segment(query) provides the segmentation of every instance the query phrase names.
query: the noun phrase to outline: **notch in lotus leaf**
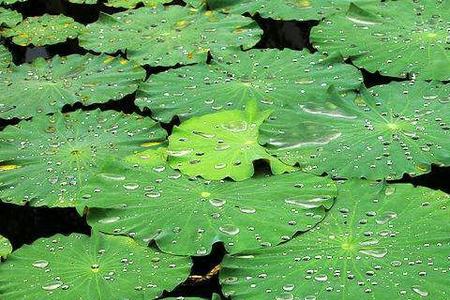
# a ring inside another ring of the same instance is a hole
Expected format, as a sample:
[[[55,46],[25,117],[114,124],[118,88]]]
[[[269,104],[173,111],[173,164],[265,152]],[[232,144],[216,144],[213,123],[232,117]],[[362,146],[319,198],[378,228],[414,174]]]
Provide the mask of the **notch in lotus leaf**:
[[[247,105],[245,111],[237,110],[224,111],[187,120],[175,127],[172,134],[169,138],[169,145],[168,150],[170,166],[190,176],[200,176],[205,179],[220,180],[228,177],[236,181],[241,181],[253,176],[254,172],[253,162],[257,160],[264,160],[268,162],[273,174],[280,174],[294,170],[268,153],[265,148],[258,144],[258,129],[271,114],[270,110],[262,111],[258,110],[256,101],[249,101]]]
[[[334,91],[330,94],[327,101],[320,99],[288,107],[275,119],[271,118],[261,126],[260,142],[271,153],[287,164],[293,165],[297,163],[305,170],[319,174],[327,173],[333,176],[350,178],[361,177],[371,179],[400,179],[405,172],[414,176],[429,172],[431,164],[446,166],[450,165],[450,132],[449,128],[450,120],[450,91],[448,85],[418,81],[414,83],[390,83],[389,85],[373,87],[370,91],[363,88],[360,95],[355,96],[351,94],[345,97],[338,96]]]
[[[151,76],[146,82],[140,84],[137,96],[136,103],[141,109],[148,108],[153,112],[152,116],[164,122],[169,122],[176,115],[182,120],[222,110],[242,109],[250,98],[256,100],[260,109],[273,109],[276,116],[278,109],[282,108],[290,103],[300,103],[312,98],[320,99],[327,97],[327,90],[332,84],[339,93],[350,93],[359,88],[361,74],[355,67],[343,63],[342,57],[338,56],[325,58],[321,55],[302,52],[287,49],[281,50],[255,50],[243,52],[237,52],[232,59],[222,59],[216,56],[209,65],[199,64],[171,70]]]
[[[42,58],[37,58],[30,64],[23,64],[19,66],[11,65],[8,70],[0,73],[0,90],[4,92],[4,96],[0,100],[0,118],[11,119],[15,117],[26,118],[42,113],[53,113],[59,111],[67,104],[71,105],[79,102],[86,105],[120,99],[136,90],[138,85],[145,76],[145,71],[139,66],[127,60],[106,55],[96,56],[89,54],[83,56],[74,54],[64,57],[56,56],[47,61]]]
[[[121,237],[109,236],[94,232],[91,237],[78,234],[73,234],[69,236],[57,235],[51,238],[39,239],[32,244],[24,246],[9,256],[7,261],[0,265],[0,297],[7,299],[42,299],[46,298],[63,299],[154,299],[160,296],[164,290],[171,290],[188,277],[191,264],[189,258],[177,257],[162,253],[146,247],[141,247],[128,237]]]
[[[240,51],[241,45],[245,50],[255,45],[260,38],[262,31],[253,20],[237,15],[226,15],[216,12],[201,10],[178,6],[158,6],[154,8],[144,7],[110,15],[102,14],[97,22],[87,25],[86,29],[80,36],[80,43],[82,47],[99,52],[113,53],[119,51],[126,52],[128,57],[136,61],[142,65],[171,66],[178,64],[188,64],[202,62],[206,62],[208,52]]]
[[[448,299],[450,282],[448,274],[448,256],[450,221],[448,209],[450,202],[449,195],[439,191],[402,184],[389,185],[383,182],[376,183],[360,180],[353,180],[339,185],[337,202],[321,223],[313,229],[280,246],[257,251],[248,251],[232,256],[225,257],[220,275],[225,295],[232,295],[234,299],[323,299],[397,299],[403,297],[410,299]]]
[[[12,41],[16,44],[22,46],[33,45],[37,47],[65,42],[68,39],[75,39],[77,37],[84,26],[82,24],[75,22],[72,18],[62,15],[54,15],[44,14],[43,16],[29,17],[24,20],[16,26],[5,30],[2,35],[6,37],[12,37]]]
[[[299,231],[303,232],[309,230],[322,220],[326,212],[332,205],[336,194],[336,188],[332,180],[300,172],[296,172],[275,176],[260,176],[239,182],[227,181],[206,181],[202,179],[185,176],[167,166],[164,155],[164,148],[160,147],[136,154],[121,161],[109,160],[100,173],[90,179],[84,187],[82,193],[86,195],[93,195],[84,202],[89,207],[87,221],[95,230],[111,234],[132,236],[139,244],[146,245],[153,240],[162,251],[183,255],[207,255],[215,242],[223,242],[228,252],[233,253],[245,250],[273,246],[289,239]]]
[[[351,5],[347,12],[342,12],[331,16],[312,29],[311,38],[313,45],[323,53],[340,52],[345,58],[351,58],[354,64],[371,72],[379,71],[383,75],[402,77],[412,74],[419,79],[446,81],[450,80],[450,51],[448,51],[448,21],[450,17],[450,1],[426,0],[428,1],[384,1],[368,9],[363,9],[355,4]]]
[[[112,157],[123,157],[131,154],[135,151],[143,150],[146,143],[165,140],[166,134],[159,125],[152,120],[136,115],[126,115],[122,113],[96,110],[90,112],[78,111],[68,114],[57,113],[51,116],[34,117],[31,121],[23,121],[17,125],[6,127],[0,134],[0,196],[3,201],[19,204],[27,202],[33,206],[66,207],[77,207],[81,212],[84,208],[84,201],[91,196],[80,193],[88,178],[98,173],[103,161]]]

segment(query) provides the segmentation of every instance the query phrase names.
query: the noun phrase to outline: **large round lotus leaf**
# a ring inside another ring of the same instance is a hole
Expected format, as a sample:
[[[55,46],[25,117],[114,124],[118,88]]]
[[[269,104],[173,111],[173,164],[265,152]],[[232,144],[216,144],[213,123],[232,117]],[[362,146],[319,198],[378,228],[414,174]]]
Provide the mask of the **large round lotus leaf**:
[[[134,8],[139,4],[143,4],[144,6],[151,7],[156,7],[161,4],[173,2],[173,0],[108,0],[105,4],[105,5],[113,7],[130,9]]]
[[[71,18],[63,15],[52,15],[44,14],[46,15],[35,17],[29,17],[13,28],[5,30],[3,34],[6,37],[12,37],[13,42],[21,46],[26,46],[31,44],[35,46],[40,46],[56,44],[66,41],[68,39],[75,39],[82,29],[83,25],[76,22]]]
[[[35,115],[40,112],[45,113],[60,111],[64,105],[80,102],[85,105],[96,103],[100,103],[123,98],[125,95],[133,93],[137,88],[138,83],[145,77],[145,71],[140,67],[124,59],[111,57],[106,55],[96,56],[89,54],[84,56],[78,55],[72,55],[65,57],[57,56],[47,62],[41,58],[36,59],[32,64],[25,64],[18,66],[11,66],[8,72],[0,72],[0,89],[4,95],[0,99],[0,118],[10,119],[15,117],[26,118]]]
[[[228,177],[238,181],[244,180],[253,176],[254,172],[253,162],[257,160],[264,160],[269,163],[273,174],[280,174],[292,169],[270,155],[265,148],[258,144],[258,129],[264,121],[271,113],[271,111],[258,111],[255,102],[249,102],[245,111],[236,110],[224,111],[190,119],[175,127],[172,134],[169,138],[169,164],[174,168],[190,176],[200,176],[206,179],[215,180],[223,179]]]
[[[200,64],[172,70],[152,76],[139,87],[136,103],[140,108],[150,108],[154,117],[168,123],[174,115],[178,115],[182,120],[194,116],[201,115],[223,109],[242,109],[249,99],[256,99],[261,109],[281,108],[288,103],[302,102],[312,97],[325,98],[328,87],[332,84],[341,92],[357,89],[360,84],[360,72],[355,68],[349,65],[341,63],[341,57],[335,57],[325,60],[318,54],[306,54],[302,52],[286,49],[282,51],[276,50],[253,50],[246,52],[236,53],[232,61],[225,62],[214,59],[212,64],[206,65]]]
[[[98,110],[90,112],[79,111],[64,115],[58,113],[52,116],[44,116],[36,117],[31,121],[23,121],[17,125],[8,127],[0,133],[0,197],[3,201],[21,204],[27,201],[34,206],[65,207],[78,205],[81,200],[88,196],[80,194],[80,190],[88,179],[99,172],[99,164],[110,157],[121,157],[131,154],[135,151],[144,149],[141,145],[149,141],[161,140],[165,138],[165,132],[153,120],[135,115],[126,115],[121,113],[108,111],[104,112]]]
[[[251,249],[274,245],[289,239],[298,231],[306,231],[322,220],[325,214],[325,209],[330,207],[336,194],[335,184],[326,177],[319,177],[299,172],[276,176],[261,176],[241,182],[223,181],[207,181],[187,177],[169,168],[159,156],[159,150],[148,150],[128,158],[123,162],[115,162],[105,166],[102,173],[91,179],[83,190],[84,194],[90,196],[86,203],[89,207],[88,222],[94,229],[111,234],[132,236],[140,243],[147,244],[150,240],[155,240],[159,248],[166,252],[182,255],[202,255],[207,254],[215,242],[223,241],[228,251],[233,253],[247,249]]]
[[[268,151],[284,162],[290,164],[299,163],[301,167],[318,174],[326,173],[340,177],[362,177],[372,179],[390,179],[401,178],[405,172],[414,175],[429,172],[431,163],[439,165],[450,165],[450,90],[448,85],[420,82],[413,83],[392,83],[388,85],[374,87],[369,91],[363,90],[361,95],[344,98],[332,95],[328,102],[314,100],[298,105],[294,105],[280,114],[278,118],[269,120],[261,126],[261,143],[267,147]]]
[[[206,2],[211,10],[212,9],[228,13],[239,13],[237,14],[248,13],[253,14],[258,13],[264,17],[269,17],[274,19],[293,20],[319,20],[328,15],[341,11],[345,11],[353,0],[269,0],[271,1],[263,0],[188,0],[188,2],[193,2],[194,5],[199,6],[199,2]],[[378,0],[358,0],[359,3],[363,5],[370,5],[380,1]]]
[[[377,71],[384,75],[405,77],[407,73],[413,73],[422,79],[445,80],[450,80],[450,52],[448,48],[449,38],[448,29],[450,25],[450,1],[427,0],[423,1],[388,1],[379,4],[378,9],[365,10],[353,4],[346,13],[337,14],[324,21],[317,27],[313,28],[311,36],[314,46],[324,53],[340,52],[343,56],[352,58],[353,63],[372,72]]]
[[[22,15],[16,11],[0,7],[0,27],[6,26],[7,27],[12,27],[21,22],[22,20]],[[4,35],[4,34],[3,30],[2,32],[1,30],[0,35]]]
[[[5,69],[11,64],[12,60],[12,56],[8,49],[7,49],[2,45],[0,45],[0,77],[2,73],[6,71]]]
[[[450,278],[448,274],[448,258],[450,223],[449,207],[450,201],[449,195],[424,188],[414,188],[410,185],[387,185],[383,183],[370,184],[365,181],[351,181],[342,186],[337,200],[331,211],[318,226],[286,244],[263,251],[246,252],[239,255],[225,258],[221,274],[224,292],[232,295],[233,299],[407,299],[449,299]]]
[[[200,11],[179,6],[171,6],[164,8],[160,6],[156,8],[145,7],[111,15],[102,14],[98,22],[90,24],[80,37],[81,45],[85,48],[96,51],[112,53],[118,50],[126,51],[128,57],[133,59],[142,64],[170,66],[178,64],[186,64],[206,61],[208,51],[239,50],[241,45],[245,48],[249,48],[256,44],[263,32],[252,19],[236,15],[225,15],[220,13],[208,11]]]
[[[151,249],[137,245],[133,240],[127,237],[117,237],[94,233],[91,237],[75,234],[68,236],[59,235],[46,239],[39,239],[31,245],[26,245],[9,256],[7,262],[0,265],[0,298],[5,299],[143,299],[154,299],[161,295],[163,291],[173,289],[189,275],[190,259],[164,254]]]
[[[3,258],[3,259],[7,257],[12,251],[12,246],[8,239],[0,235],[0,259]],[[0,294],[1,296],[1,291]]]

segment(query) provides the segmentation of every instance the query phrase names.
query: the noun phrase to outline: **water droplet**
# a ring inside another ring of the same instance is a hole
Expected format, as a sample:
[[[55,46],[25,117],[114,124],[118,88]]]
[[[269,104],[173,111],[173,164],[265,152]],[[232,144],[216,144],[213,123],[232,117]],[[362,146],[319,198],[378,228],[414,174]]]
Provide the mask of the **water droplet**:
[[[325,197],[316,197],[318,198],[304,199],[299,199],[291,198],[285,199],[285,203],[302,207],[303,208],[307,209],[320,207],[326,201],[330,199],[331,198]]]
[[[323,274],[319,274],[315,276],[314,279],[319,282],[324,282],[328,280],[328,279],[327,275]]]
[[[360,253],[371,256],[377,258],[382,258],[388,253],[387,250],[388,249],[365,249],[363,250],[359,250]]]
[[[413,291],[422,297],[426,297],[430,294],[429,293],[419,286],[413,286],[412,289]]]
[[[226,200],[218,199],[214,198],[216,199],[211,199],[210,198],[209,203],[212,205],[216,207],[222,207],[226,202]]]
[[[222,169],[226,167],[226,164],[224,163],[221,163],[217,164],[213,167],[216,169]]]
[[[40,269],[46,268],[49,264],[49,262],[45,260],[38,260],[36,261],[31,265],[37,268],[42,268]]]
[[[63,284],[64,283],[58,280],[56,280],[42,286],[42,290],[43,289],[47,291],[52,291],[62,286]]]
[[[128,190],[137,190],[135,189],[139,188],[139,184],[135,183],[126,183],[128,184],[124,184],[123,187]]]
[[[388,211],[376,219],[376,223],[381,225],[386,223],[396,218],[397,218],[397,213],[390,211]]]
[[[116,216],[114,217],[109,217],[98,220],[98,223],[107,224],[113,223],[119,221],[120,219],[120,217]]]
[[[120,181],[125,180],[125,176],[117,174],[103,173],[101,174],[100,175],[100,176],[106,179],[116,181]]]
[[[252,208],[243,207],[239,209],[241,210],[240,211],[243,213],[250,214],[254,214],[256,211],[256,209]]]
[[[246,121],[231,121],[231,122],[224,124],[221,125],[223,129],[234,132],[241,132],[247,130],[248,125]]]
[[[149,191],[151,192],[147,192],[143,195],[145,195],[145,197],[152,198],[157,198],[161,196],[162,195],[158,192],[156,191]]]
[[[224,225],[219,227],[219,230],[224,233],[228,235],[233,236],[237,235],[240,231],[241,230],[237,227],[233,225],[227,224],[229,225]]]

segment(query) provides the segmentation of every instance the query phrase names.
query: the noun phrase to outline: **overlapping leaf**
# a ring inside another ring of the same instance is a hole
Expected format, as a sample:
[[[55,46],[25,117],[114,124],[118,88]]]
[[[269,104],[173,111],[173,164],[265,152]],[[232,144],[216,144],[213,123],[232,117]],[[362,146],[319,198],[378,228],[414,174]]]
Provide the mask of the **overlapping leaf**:
[[[239,255],[225,258],[221,275],[225,293],[231,295],[233,299],[394,299],[403,298],[408,299],[449,299],[448,255],[450,222],[448,209],[450,202],[449,195],[424,188],[414,188],[410,185],[388,185],[384,183],[375,183],[371,184],[366,181],[350,181],[340,187],[339,195],[334,206],[323,222],[313,229],[283,245],[262,251],[245,252]]]
[[[215,12],[191,9],[186,7],[172,6],[165,8],[159,6],[155,8],[146,7],[109,15],[102,14],[99,21],[87,26],[87,30],[80,36],[81,45],[88,49],[100,52],[114,53],[119,50],[126,52],[128,57],[142,64],[170,66],[178,64],[186,64],[206,61],[208,51],[240,50],[240,46],[248,48],[253,46],[259,39],[262,32],[251,19],[236,15],[226,15]]]
[[[78,55],[72,55],[65,57],[57,56],[47,62],[41,58],[36,59],[33,63],[10,67],[9,72],[0,72],[0,89],[4,95],[0,100],[0,118],[10,119],[15,117],[24,118],[36,115],[38,112],[47,113],[58,111],[65,105],[79,102],[86,104],[99,103],[122,98],[126,95],[134,92],[137,88],[138,83],[145,77],[145,70],[124,59],[111,57],[106,55],[94,56],[89,54],[84,56]]]
[[[270,119],[262,125],[260,142],[282,161],[289,164],[299,163],[301,167],[318,174],[326,173],[340,177],[362,177],[371,179],[400,178],[406,173],[416,175],[429,172],[431,164],[450,165],[450,129],[450,91],[448,85],[421,82],[411,83],[392,83],[388,85],[374,87],[371,91],[363,90],[361,95],[344,98],[331,97],[329,101],[314,100],[298,105],[293,105],[287,109],[276,119]]]
[[[258,129],[265,120],[270,115],[271,111],[259,111],[256,106],[256,102],[249,102],[245,111],[237,110],[225,111],[190,119],[175,127],[172,134],[169,138],[169,164],[174,168],[190,176],[200,176],[206,179],[215,180],[223,179],[228,177],[238,181],[244,180],[253,176],[254,172],[253,162],[257,160],[264,160],[268,162],[273,174],[281,174],[292,169],[269,154],[258,142]]]
[[[12,246],[9,240],[1,235],[0,236],[0,259],[5,259],[12,251]]]
[[[80,190],[89,178],[99,172],[99,167],[104,160],[110,157],[121,157],[143,149],[141,145],[147,142],[165,139],[165,132],[154,121],[135,115],[125,115],[121,113],[108,111],[104,112],[97,110],[90,112],[79,111],[65,115],[58,113],[52,116],[46,116],[34,117],[32,121],[24,121],[14,126],[10,126],[0,132],[0,198],[4,201],[21,204],[27,201],[34,206],[66,207],[79,205],[80,201],[88,199],[86,195],[80,194]]]
[[[412,73],[425,80],[450,80],[450,52],[448,48],[449,37],[448,31],[450,16],[450,1],[427,0],[418,2],[410,1],[387,1],[380,3],[377,9],[365,10],[355,5],[351,6],[347,13],[339,13],[322,22],[318,27],[312,29],[311,37],[314,46],[324,53],[340,52],[343,56],[352,58],[353,63],[372,72],[377,71],[385,75],[401,77],[405,77],[407,73]]]
[[[29,246],[24,246],[9,257],[5,264],[0,265],[0,297],[6,299],[143,299],[154,299],[161,295],[163,291],[172,289],[186,278],[189,273],[191,259],[167,255],[138,245],[131,239],[126,237],[115,237],[94,233],[91,237],[75,234],[67,237],[60,235],[47,239],[41,239]]]
[[[289,239],[298,231],[306,231],[319,222],[324,217],[325,209],[330,207],[336,194],[335,186],[329,179],[298,172],[277,176],[253,178],[243,182],[213,182],[186,177],[166,166],[158,150],[150,150],[127,159],[126,163],[112,163],[104,168],[102,173],[90,180],[82,192],[90,197],[85,204],[89,206],[88,223],[96,230],[112,234],[133,236],[139,243],[146,244],[154,240],[162,251],[183,255],[203,255],[208,253],[215,242],[223,241],[228,251],[233,253],[244,250],[274,245]]]
[[[13,10],[0,7],[0,27],[6,26],[7,27],[12,27],[14,26],[22,21],[22,15],[16,11]],[[0,32],[0,36],[1,35],[5,34],[2,32]]]
[[[0,0],[0,4],[3,4],[8,5],[20,2],[24,2],[28,0]]]
[[[12,56],[10,52],[4,46],[0,44],[0,74],[3,72],[5,72],[5,69],[11,64],[12,60]]]
[[[54,15],[44,14],[46,15],[35,17],[28,17],[16,26],[6,30],[1,34],[7,37],[12,37],[12,41],[16,44],[23,46],[31,45],[38,46],[50,45],[60,43],[65,41],[68,39],[75,39],[82,29],[83,25],[74,21],[72,18],[62,15]]]
[[[151,7],[156,7],[161,4],[168,3],[172,2],[172,0],[108,0],[105,4],[108,6],[114,7],[118,7],[130,9],[135,8],[138,4],[142,3],[144,6]]]
[[[246,13],[254,14],[258,13],[264,17],[269,17],[274,19],[291,20],[319,20],[328,15],[347,9],[350,3],[355,1],[347,0],[273,0],[269,1],[265,0],[206,0],[200,1],[196,0],[188,1],[189,2],[193,2],[199,7],[200,2],[207,3],[210,8],[224,12],[237,13],[241,14]],[[356,1],[362,5],[371,5],[377,2],[376,0],[358,0]]]
[[[183,120],[193,116],[197,116],[224,109],[242,109],[249,99],[257,100],[260,109],[274,109],[276,115],[276,110],[290,103],[301,103],[313,97],[320,99],[328,96],[326,92],[330,85],[334,85],[339,92],[346,92],[358,88],[360,83],[359,79],[361,75],[357,69],[349,65],[343,64],[340,57],[335,57],[325,60],[320,56],[286,49],[282,51],[276,50],[253,50],[236,54],[232,60],[223,61],[216,57],[211,64],[207,65],[200,64],[167,71],[150,77],[148,81],[140,85],[137,97],[136,104],[141,108],[150,108],[154,117],[165,122],[170,122],[173,116],[177,115]]]

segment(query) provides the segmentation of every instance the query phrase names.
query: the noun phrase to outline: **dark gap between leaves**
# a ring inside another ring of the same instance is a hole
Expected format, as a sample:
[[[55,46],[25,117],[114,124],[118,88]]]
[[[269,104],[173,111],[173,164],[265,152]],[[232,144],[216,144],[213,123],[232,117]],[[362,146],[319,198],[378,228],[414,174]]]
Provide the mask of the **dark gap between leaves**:
[[[50,237],[58,233],[66,235],[73,233],[78,233],[90,235],[91,229],[86,221],[86,217],[79,215],[75,208],[56,208],[23,206],[7,203],[0,201],[0,234],[7,238],[11,243],[14,250],[18,249],[25,244],[30,244],[40,238]]]
[[[387,181],[390,183],[409,183],[415,186],[420,186],[430,188],[436,190],[440,190],[447,193],[450,193],[450,167],[441,167],[436,165],[432,165],[429,173],[417,176],[412,176],[408,174],[404,174],[404,176],[400,179]]]
[[[296,20],[284,21],[276,20],[269,18],[263,18],[258,14],[252,17],[263,30],[263,35],[261,39],[253,48],[258,49],[264,49],[269,48],[282,49],[287,48],[295,50],[301,50],[306,49],[313,53],[317,51],[312,45],[310,41],[310,36],[311,28],[319,24],[319,21],[312,20],[306,21],[294,21]]]
[[[211,253],[205,256],[198,256],[192,257],[193,264],[189,278],[170,292],[165,292],[161,298],[174,297],[200,297],[210,299],[214,293],[221,295],[222,299],[226,299],[223,295],[219,281],[219,271],[218,267],[222,261],[226,253],[223,243],[215,243],[212,247]]]

